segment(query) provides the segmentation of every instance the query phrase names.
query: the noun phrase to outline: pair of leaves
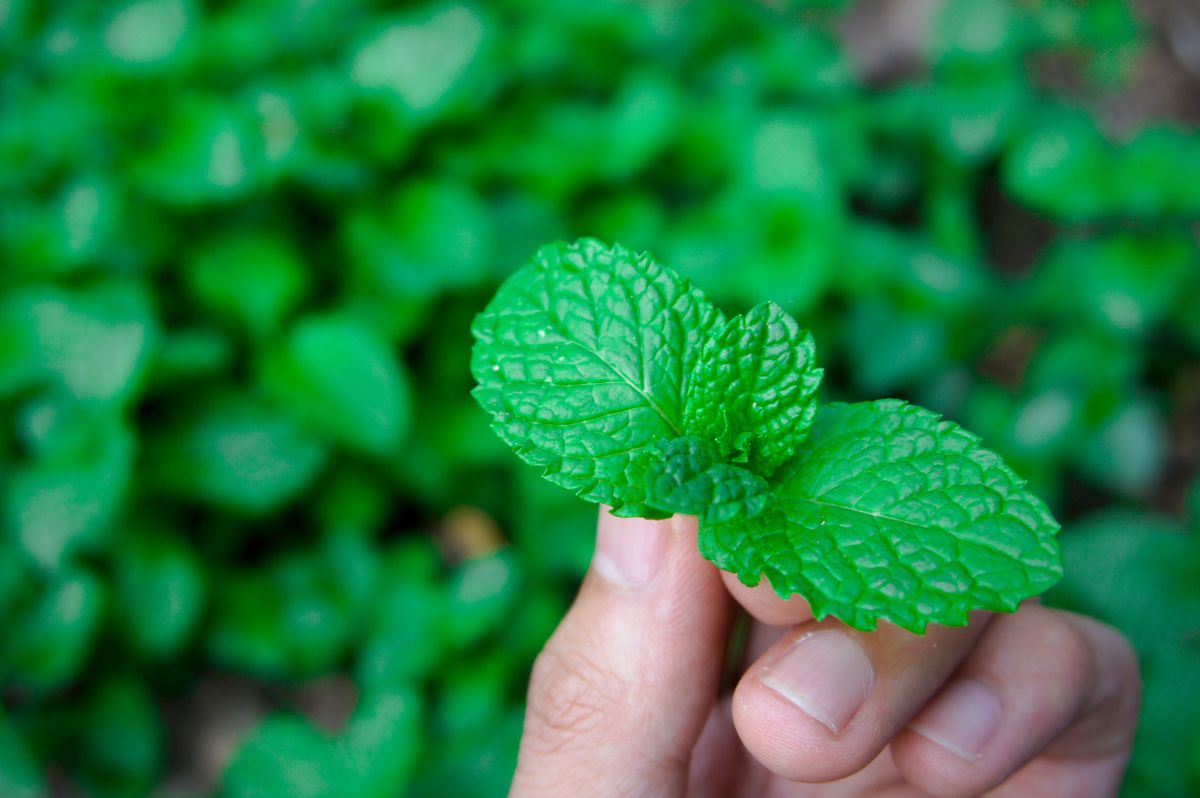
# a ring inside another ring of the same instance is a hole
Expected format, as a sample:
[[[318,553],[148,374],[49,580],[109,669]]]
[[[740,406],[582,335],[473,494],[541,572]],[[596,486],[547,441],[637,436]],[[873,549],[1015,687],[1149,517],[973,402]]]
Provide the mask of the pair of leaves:
[[[722,454],[768,473],[789,456],[787,428],[811,423],[819,371],[807,370],[813,343],[778,306],[766,305],[730,322],[690,283],[654,263],[649,257],[584,239],[575,245],[543,247],[532,264],[508,279],[473,329],[478,339],[472,367],[479,384],[474,396],[493,416],[497,433],[526,461],[546,468],[545,477],[593,502],[608,503],[619,516],[663,517],[672,511],[649,503],[644,472],[655,447],[688,435],[713,441]]]
[[[507,280],[474,325],[475,397],[492,416],[494,430],[526,461],[542,468],[544,477],[593,502],[610,504],[615,515],[660,518],[681,511],[701,518],[701,550],[708,559],[753,585],[765,574],[779,595],[802,594],[819,619],[831,614],[856,627],[870,630],[880,618],[920,633],[927,623],[964,624],[971,609],[1014,610],[1020,600],[1048,588],[1061,574],[1054,519],[1014,473],[976,437],[930,412],[897,400],[818,406],[816,394],[821,378],[812,337],[778,306],[768,302],[729,320],[686,280],[645,255],[584,238],[574,244],[550,244]]]

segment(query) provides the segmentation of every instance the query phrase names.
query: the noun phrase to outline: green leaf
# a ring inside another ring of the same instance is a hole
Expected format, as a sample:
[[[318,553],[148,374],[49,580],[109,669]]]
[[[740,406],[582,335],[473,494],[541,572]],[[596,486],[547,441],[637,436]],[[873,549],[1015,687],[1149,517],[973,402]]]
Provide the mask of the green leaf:
[[[1063,572],[1054,537],[1059,528],[1047,510],[995,453],[983,448],[975,436],[929,411],[893,399],[867,403],[823,406],[812,431],[777,488],[778,509],[761,514],[747,523],[703,526],[700,546],[706,556],[752,585],[764,574],[781,597],[799,593],[809,601],[818,620],[832,614],[855,628],[871,629],[882,619],[920,634],[928,623],[964,625],[972,609],[1013,611],[1021,600],[1049,588]]]
[[[327,450],[288,419],[272,414],[249,398],[234,394],[219,394],[207,397],[201,405],[186,413],[158,440],[151,471],[171,493],[243,512],[262,513],[276,509],[300,494],[315,476],[326,459]]]
[[[299,254],[282,236],[258,234],[238,234],[221,237],[198,248],[187,261],[184,273],[185,285],[196,304],[220,317],[232,320],[255,336],[261,337],[273,332],[306,291],[309,275]]]
[[[23,314],[37,343],[40,368],[45,376],[58,383],[71,396],[82,401],[118,403],[128,401],[138,389],[158,333],[149,297],[140,284],[114,281],[85,290],[71,293],[51,288],[32,289],[13,296],[11,309]]]
[[[445,656],[446,644],[443,620],[446,613],[444,595],[433,582],[406,575],[384,583],[384,589],[378,593],[370,610],[370,628],[362,642],[355,671],[357,683],[365,687],[402,683],[406,680],[429,676]]]
[[[42,770],[16,726],[0,711],[0,794],[9,798],[37,798],[46,794]]]
[[[905,310],[882,296],[874,296],[856,303],[842,318],[841,338],[856,385],[868,395],[899,390],[904,386],[918,385],[947,360],[949,327],[945,316]]]
[[[684,426],[689,435],[718,442],[721,458],[745,464],[752,472],[767,476],[791,456],[811,426],[816,409],[816,393],[824,371],[815,367],[815,346],[811,335],[777,305],[769,301],[750,310],[745,316],[736,316],[705,343],[685,401]]]
[[[821,207],[837,194],[839,176],[837,166],[832,157],[832,126],[825,120],[810,114],[768,114],[752,128],[751,136],[744,149],[743,161],[740,165],[749,184],[765,192],[793,195]]]
[[[221,574],[213,581],[222,588],[214,596],[213,615],[205,642],[208,658],[220,667],[247,673],[262,679],[280,679],[290,674],[290,651],[281,619],[281,598],[276,587],[267,576],[253,576],[246,574]]]
[[[29,589],[32,577],[30,565],[25,558],[18,556],[15,546],[7,541],[0,540],[0,617],[11,617],[14,609]]]
[[[22,432],[30,448],[39,454],[38,460],[13,469],[0,494],[4,500],[3,522],[9,536],[20,545],[28,557],[45,569],[54,569],[81,550],[102,548],[113,531],[134,472],[135,443],[131,429],[114,414],[86,412],[93,408],[49,398],[27,405]]]
[[[344,652],[357,626],[348,606],[333,584],[331,569],[320,554],[316,552],[284,557],[272,570],[272,594],[278,598],[280,612],[278,619],[283,637],[284,648],[291,661],[291,672],[302,675],[322,674],[332,670]]]
[[[128,538],[115,552],[115,608],[130,641],[137,650],[150,656],[163,657],[177,653],[195,630],[205,603],[206,588],[202,566],[191,549],[165,532]]]
[[[347,771],[348,786],[343,793],[366,798],[387,798],[404,793],[413,771],[422,754],[424,708],[421,695],[411,687],[404,686],[368,692],[356,707],[343,737],[335,742],[336,754]]]
[[[656,447],[657,458],[648,464],[646,476],[647,502],[655,508],[670,513],[681,513],[700,516],[705,522],[722,523],[738,518],[750,518],[763,511],[770,499],[770,489],[766,479],[745,469],[719,462],[713,447],[693,438],[680,438]]]
[[[6,398],[9,394],[17,392],[36,380],[39,375],[39,346],[37,337],[29,322],[28,300],[24,294],[10,292],[0,300],[0,398]]]
[[[1195,240],[1187,233],[1123,233],[1082,240],[1065,239],[1049,250],[1038,267],[1036,289],[1043,307],[1057,315],[1072,313],[1101,330],[1120,335],[1138,336],[1153,332],[1169,314],[1174,304],[1191,291],[1200,258]]]
[[[369,604],[364,610],[367,629],[361,642],[354,672],[357,683],[364,689],[380,688],[402,684],[427,676],[441,663],[447,648],[444,620],[446,597],[437,579],[441,559],[430,538],[413,535],[388,553],[381,565],[378,588],[371,593]]]
[[[288,795],[297,798],[330,798],[343,794],[349,777],[346,767],[338,758],[333,744],[304,719],[290,715],[276,714],[267,717],[240,746],[223,775],[223,794],[229,798],[267,798],[271,796]]]
[[[406,794],[412,798],[438,798],[451,794],[463,798],[490,798],[507,794],[513,777],[523,724],[523,710],[519,707],[510,707],[507,713],[488,728],[485,734],[476,732],[445,745],[434,746],[425,758],[420,772]]]
[[[409,386],[397,358],[386,343],[367,326],[349,317],[321,316],[304,318],[294,326],[279,350],[271,353],[264,362],[262,378],[266,392],[300,422],[350,448],[369,453],[384,453],[394,448],[408,429],[410,414]]]
[[[44,591],[33,605],[12,620],[5,640],[0,643],[0,683],[20,685],[36,693],[50,692],[61,688],[78,675],[84,664],[100,626],[106,601],[104,586],[90,571],[65,571],[57,580],[46,585]]]
[[[502,549],[492,554],[474,558],[465,562],[454,572],[445,588],[446,592],[445,610],[441,622],[441,633],[453,647],[467,647],[508,624],[514,609],[523,597],[525,583],[522,564],[511,551]]]
[[[93,789],[92,794],[142,794],[151,788],[166,760],[166,730],[153,697],[143,683],[122,679],[103,684],[89,700],[78,749],[73,756],[84,773],[83,778]]]
[[[532,261],[508,279],[472,327],[476,340],[471,369],[479,384],[473,394],[493,419],[493,429],[527,462],[543,468],[545,477],[590,501],[608,503],[620,515],[657,514],[645,505],[644,485],[634,480],[638,464],[653,444],[683,435],[683,407],[703,336],[721,321],[721,314],[690,282],[659,266],[649,257],[618,246],[610,248],[593,239],[582,239],[572,244],[556,244],[541,248]]]
[[[489,733],[499,725],[508,706],[503,697],[512,679],[513,662],[508,652],[496,646],[479,657],[473,657],[469,663],[456,663],[446,668],[440,675],[438,700],[430,723],[440,738],[458,741]]]
[[[264,567],[223,574],[213,582],[220,586],[213,594],[213,610],[206,643],[210,656],[221,665],[268,678],[307,677],[324,674],[334,669],[369,618],[370,596],[385,604],[390,598],[377,588],[378,571],[369,552],[355,545],[353,537],[332,533],[316,548],[286,553]]]
[[[1138,731],[1123,790],[1133,796],[1193,796],[1200,790],[1200,773],[1194,752],[1200,751],[1200,734],[1194,720],[1200,713],[1200,694],[1195,689],[1195,675],[1200,667],[1200,652],[1195,643],[1198,628],[1193,623],[1187,644],[1179,649],[1173,657],[1155,664],[1143,663],[1143,692]],[[1187,767],[1189,756],[1193,757],[1191,768]]]
[[[433,116],[476,81],[476,64],[487,35],[487,21],[475,7],[465,4],[451,4],[394,20],[377,31],[354,52],[350,66],[350,80],[365,90],[385,94],[416,117]]]
[[[178,52],[184,42],[194,12],[185,0],[140,0],[126,5],[117,12],[105,26],[102,36],[105,48],[115,60],[131,67],[148,67],[159,66]]]
[[[1096,121],[1084,115],[1055,108],[1013,142],[1003,161],[1001,175],[1007,193],[1032,208],[1070,221],[1083,221],[1101,216],[1112,207],[1116,192],[1112,150],[1098,129]]]
[[[1081,472],[1093,480],[1117,494],[1135,498],[1145,498],[1161,481],[1169,450],[1168,424],[1155,404],[1145,397],[1134,397],[1120,407],[1100,425],[1075,453],[1075,460]]]
[[[497,236],[485,203],[468,187],[455,181],[408,181],[395,194],[349,213],[341,237],[353,268],[352,275],[357,293],[368,299],[379,299],[394,302],[434,296],[446,290],[463,288],[481,282],[491,271],[490,258]]]
[[[610,120],[610,143],[605,152],[605,171],[617,179],[628,179],[651,162],[678,133],[681,123],[679,85],[673,82],[667,74],[653,69],[631,73],[614,98]]]
[[[925,46],[931,59],[943,64],[956,60],[993,59],[1016,47],[1019,42],[1018,18],[1010,4],[1004,0],[978,0],[969,8],[960,4],[951,4],[931,14],[929,21],[930,29]]]
[[[265,157],[262,133],[252,113],[247,109],[215,96],[185,94],[167,107],[158,140],[145,151],[134,167],[134,176],[145,191],[165,202],[181,206],[190,206],[229,201],[244,197],[260,186],[265,178]]]
[[[0,240],[4,240],[14,272],[32,276],[59,277],[87,265],[119,236],[122,217],[121,196],[109,177],[86,173],[64,187],[53,202],[14,202],[0,214]]]

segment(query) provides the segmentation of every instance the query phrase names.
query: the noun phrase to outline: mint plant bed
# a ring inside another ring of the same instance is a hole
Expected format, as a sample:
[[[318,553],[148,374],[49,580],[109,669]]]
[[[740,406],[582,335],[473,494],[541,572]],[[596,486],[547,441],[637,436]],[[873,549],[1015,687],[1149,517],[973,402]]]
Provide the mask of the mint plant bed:
[[[1200,246],[1200,149],[1191,72],[1172,53],[1188,3],[985,0],[937,3],[911,25],[878,26],[878,3],[832,0],[797,3],[462,0],[394,4],[356,0],[0,0],[0,627],[0,796],[67,793],[109,798],[163,794],[186,782],[202,795],[386,798],[503,797],[515,765],[530,665],[563,614],[591,553],[595,509],[511,454],[472,397],[470,318],[540,243],[588,234],[653,252],[731,314],[774,299],[814,333],[825,400],[901,396],[964,424],[1002,456],[1061,520],[1065,575],[1045,601],[1119,626],[1142,654],[1146,707],[1125,793],[1130,798],[1200,795],[1200,630]],[[206,717],[254,724],[209,758]],[[338,729],[313,712],[311,681],[347,702]],[[750,446],[744,463],[717,452],[718,461],[763,477],[774,457]],[[763,478],[776,491],[787,464]]]
[[[818,620],[831,616],[868,631],[882,620],[921,634],[929,623],[964,625],[972,610],[1014,611],[1020,602],[1047,589],[1062,576],[1056,520],[1016,474],[974,435],[928,410],[893,398],[852,404],[818,402],[821,379],[813,337],[779,306],[769,301],[729,319],[690,281],[642,253],[588,239],[542,247],[529,263],[509,277],[473,325],[475,397],[492,418],[493,429],[523,460],[542,469],[543,477],[592,502],[608,504],[615,515],[661,518],[680,512],[700,517],[700,550],[707,559],[752,586],[765,576],[779,596],[802,595]]]

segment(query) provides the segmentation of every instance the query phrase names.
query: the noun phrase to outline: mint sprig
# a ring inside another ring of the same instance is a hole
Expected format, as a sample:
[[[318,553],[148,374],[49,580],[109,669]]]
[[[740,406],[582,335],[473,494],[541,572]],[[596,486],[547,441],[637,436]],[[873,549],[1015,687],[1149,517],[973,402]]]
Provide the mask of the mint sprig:
[[[699,516],[703,556],[753,586],[765,575],[778,594],[805,596],[818,619],[831,615],[858,629],[872,630],[881,619],[921,634],[928,623],[964,625],[971,610],[1013,611],[1020,601],[1048,589],[1062,574],[1055,519],[1021,479],[975,436],[932,412],[897,400],[818,406],[816,395],[821,378],[812,337],[778,306],[768,302],[728,321],[691,282],[642,254],[591,239],[547,245],[506,281],[473,326],[475,396],[492,417],[494,430],[526,461],[542,468],[544,477],[593,502],[610,504],[617,515],[662,518],[678,512]]]

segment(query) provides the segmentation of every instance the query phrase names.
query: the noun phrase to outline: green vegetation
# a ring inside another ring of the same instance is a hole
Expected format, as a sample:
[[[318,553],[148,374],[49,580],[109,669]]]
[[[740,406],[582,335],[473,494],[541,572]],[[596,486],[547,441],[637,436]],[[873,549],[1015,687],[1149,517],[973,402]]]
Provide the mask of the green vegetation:
[[[1123,0],[975,0],[892,26],[836,0],[773,3],[514,0],[389,4],[374,0],[0,0],[0,678],[0,794],[33,796],[64,780],[90,795],[502,796],[512,771],[529,663],[565,608],[590,553],[595,508],[540,479],[497,439],[470,393],[471,318],[542,242],[592,236],[655,253],[734,315],[771,300],[810,329],[825,371],[822,402],[901,396],[979,433],[1061,520],[1066,577],[1048,598],[1116,622],[1137,642],[1146,666],[1147,710],[1126,793],[1182,797],[1200,792],[1200,739],[1187,703],[1200,662],[1197,627],[1200,435],[1200,136],[1148,100],[1192,79]],[[721,448],[770,469],[776,451],[711,434]]]

